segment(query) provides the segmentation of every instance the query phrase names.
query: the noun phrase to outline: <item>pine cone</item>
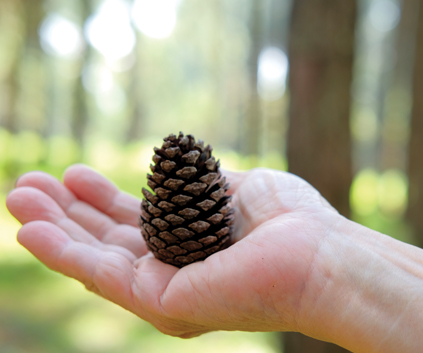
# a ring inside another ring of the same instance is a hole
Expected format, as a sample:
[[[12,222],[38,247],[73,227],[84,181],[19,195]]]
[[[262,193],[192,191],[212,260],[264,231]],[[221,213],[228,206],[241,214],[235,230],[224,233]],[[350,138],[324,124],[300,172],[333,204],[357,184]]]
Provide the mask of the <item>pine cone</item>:
[[[178,267],[182,267],[194,262],[203,260],[210,255],[225,248],[229,245],[233,222],[233,211],[228,204],[231,197],[226,195],[229,185],[219,171],[220,164],[212,155],[212,146],[205,146],[201,139],[197,143],[192,135],[185,136],[181,131],[178,137],[172,134],[165,138],[161,148],[154,147],[153,165],[149,165],[153,175],[147,174],[148,184],[155,194],[143,188],[142,192],[145,198],[141,204],[140,228],[148,248],[160,260]]]

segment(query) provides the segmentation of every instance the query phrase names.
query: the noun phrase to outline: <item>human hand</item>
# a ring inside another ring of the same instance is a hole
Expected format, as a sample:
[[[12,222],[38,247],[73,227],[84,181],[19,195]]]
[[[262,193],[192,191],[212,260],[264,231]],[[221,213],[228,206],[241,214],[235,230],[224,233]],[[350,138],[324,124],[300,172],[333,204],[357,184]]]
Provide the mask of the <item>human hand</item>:
[[[85,166],[77,165],[68,169],[64,177],[64,185],[48,174],[37,172],[26,173],[18,180],[16,189],[8,195],[7,204],[10,211],[23,225],[18,234],[18,241],[50,268],[82,282],[88,289],[125,308],[151,323],[164,333],[184,337],[191,337],[213,330],[237,330],[256,331],[299,330],[297,323],[301,295],[306,283],[308,273],[320,240],[328,230],[330,221],[337,214],[326,201],[307,183],[291,174],[261,169],[245,173],[225,173],[232,185],[233,203],[237,210],[236,244],[225,250],[211,256],[206,261],[190,265],[180,270],[170,265],[164,264],[148,254],[137,224],[140,200],[119,191],[111,182]]]
[[[161,262],[148,253],[138,228],[139,200],[121,192],[108,180],[85,166],[77,165],[67,169],[63,184],[46,173],[32,172],[21,177],[7,199],[8,209],[23,225],[18,234],[18,241],[50,268],[82,282],[88,289],[121,306],[150,322],[164,333],[185,338],[216,330],[273,331],[298,331],[316,338],[333,342],[356,352],[420,352],[423,341],[421,334],[423,311],[421,300],[423,289],[423,251],[361,226],[342,217],[305,181],[288,173],[259,169],[244,173],[224,173],[232,184],[233,206],[237,209],[234,239],[236,243],[200,262],[179,269]]]

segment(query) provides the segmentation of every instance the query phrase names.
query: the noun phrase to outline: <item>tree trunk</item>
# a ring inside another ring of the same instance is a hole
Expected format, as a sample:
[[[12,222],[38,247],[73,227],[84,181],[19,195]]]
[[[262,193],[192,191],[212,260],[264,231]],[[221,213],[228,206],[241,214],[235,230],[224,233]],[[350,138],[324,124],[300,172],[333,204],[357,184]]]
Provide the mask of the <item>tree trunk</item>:
[[[83,55],[79,58],[77,63],[80,73],[77,79],[73,83],[72,91],[73,101],[71,120],[71,130],[73,138],[77,141],[80,148],[80,154],[79,158],[82,158],[82,153],[84,149],[85,136],[89,117],[87,102],[87,95],[83,83],[83,70],[89,70],[89,65],[86,64],[90,62],[93,51],[92,47],[86,42],[86,47]],[[80,24],[82,29],[86,21],[93,11],[94,5],[92,0],[84,1],[80,0]]]
[[[313,1],[297,0],[293,4],[289,42],[290,74],[289,82],[290,100],[287,152],[289,171],[300,176],[316,187],[329,202],[343,215],[348,217],[350,212],[349,203],[349,190],[352,179],[351,148],[349,125],[350,105],[350,96],[352,79],[354,44],[354,35],[357,7],[356,0],[317,0]],[[297,333],[289,333],[285,335],[285,352],[293,353],[314,352],[330,353],[337,352],[346,352],[346,350],[333,344],[318,341]]]
[[[318,189],[341,214],[349,217],[349,188],[352,180],[351,161],[351,147],[349,126],[350,104],[350,96],[353,64],[354,32],[356,13],[356,2],[352,0],[341,1],[331,0],[321,0],[310,2],[303,0],[294,1],[289,47],[290,75],[289,81],[290,97],[288,140],[287,150],[289,170],[305,179]]]
[[[259,0],[252,0],[251,6],[250,29],[250,37],[251,41],[249,59],[249,72],[250,90],[243,130],[244,132],[241,141],[243,141],[242,152],[246,155],[253,155],[258,156],[260,150],[259,146],[260,140],[261,125],[260,100],[257,91],[257,77],[258,61],[261,49],[262,49],[262,9],[263,3]]]
[[[406,170],[408,137],[407,133],[411,111],[412,88],[414,59],[420,0],[402,0],[401,13],[401,18],[394,37],[395,43],[390,44],[390,56],[396,57],[393,73],[387,76],[391,76],[388,94],[384,99],[384,106],[383,111],[384,119],[381,143],[382,147],[381,154],[379,158],[379,165],[381,170],[394,168],[404,170]]]
[[[135,60],[129,74],[130,77],[128,85],[129,97],[130,97],[129,101],[131,105],[129,109],[128,126],[125,133],[125,141],[130,142],[137,141],[148,135],[143,132],[146,128],[144,99],[145,87],[143,76],[143,60],[142,41],[143,39],[138,30],[135,31],[136,37],[136,41],[134,49]]]
[[[46,132],[48,132],[52,123],[52,117],[50,113],[46,108],[49,103],[45,93],[47,92],[47,76],[48,70],[44,63],[44,53],[41,47],[39,33],[39,29],[45,15],[43,0],[22,0],[23,10],[23,19],[26,28],[25,39],[25,46],[21,61],[21,65],[27,68],[31,67],[31,75],[27,77],[25,85],[30,85],[33,87],[28,90],[29,96],[23,104],[31,104],[31,111],[26,114],[29,114],[21,119],[25,124],[20,124],[19,129],[35,129],[39,131],[42,136],[46,136]],[[29,88],[19,87],[23,91]],[[38,94],[42,91],[42,95]]]
[[[415,50],[413,90],[413,101],[410,126],[410,136],[408,162],[409,190],[409,197],[407,217],[414,229],[415,238],[418,246],[423,247],[423,218],[422,214],[423,206],[423,99],[422,101],[423,93],[423,7],[420,3],[416,43]]]
[[[13,41],[9,41],[14,44],[8,47],[9,51],[9,56],[6,61],[6,74],[0,82],[0,89],[4,92],[4,96],[1,101],[0,114],[0,124],[13,133],[17,133],[19,120],[16,110],[18,100],[19,90],[18,78],[22,55],[24,48],[24,26],[20,24],[23,14],[22,3],[18,0],[9,0],[0,2],[0,20],[4,27],[1,28],[4,30],[9,29],[9,35],[13,37]],[[10,13],[14,14],[11,17]],[[4,61],[2,64],[5,65]]]

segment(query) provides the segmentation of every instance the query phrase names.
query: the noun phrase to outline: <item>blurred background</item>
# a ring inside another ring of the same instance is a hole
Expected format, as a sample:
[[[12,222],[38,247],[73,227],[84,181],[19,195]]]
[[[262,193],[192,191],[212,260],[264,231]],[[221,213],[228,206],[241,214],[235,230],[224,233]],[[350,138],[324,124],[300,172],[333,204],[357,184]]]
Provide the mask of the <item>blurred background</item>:
[[[219,332],[188,340],[164,336],[147,323],[86,291],[81,285],[48,270],[16,243],[15,235],[20,226],[5,209],[4,200],[20,174],[33,170],[42,170],[60,178],[68,165],[79,162],[86,163],[111,178],[120,188],[139,197],[155,146],[170,133],[189,132],[211,144],[224,169],[245,170],[260,166],[290,171],[308,180],[344,215],[371,228],[415,245],[423,246],[423,118],[423,3],[419,0],[133,0],[0,0],[0,351],[4,353],[95,352],[222,352],[264,353],[287,352],[343,352],[341,348],[293,334]]]

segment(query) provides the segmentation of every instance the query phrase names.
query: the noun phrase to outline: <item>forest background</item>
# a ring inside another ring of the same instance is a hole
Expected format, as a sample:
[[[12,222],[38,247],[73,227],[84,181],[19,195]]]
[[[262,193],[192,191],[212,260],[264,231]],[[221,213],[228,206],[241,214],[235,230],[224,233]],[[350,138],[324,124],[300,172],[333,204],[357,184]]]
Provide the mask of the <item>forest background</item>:
[[[243,170],[260,167],[288,170],[303,177],[313,185],[344,215],[364,225],[404,241],[423,246],[423,43],[423,2],[419,0],[208,0],[0,0],[0,352],[11,353],[88,352],[92,353],[133,352],[240,352],[244,353],[309,352],[343,352],[341,348],[295,334],[216,332],[188,341],[162,335],[149,324],[84,290],[81,285],[48,270],[17,244],[15,237],[19,225],[6,210],[4,200],[20,174],[33,170],[42,170],[60,178],[67,167],[74,163],[85,163],[109,177],[122,189],[140,198],[154,146],[170,133],[189,133],[211,144],[224,169]]]

